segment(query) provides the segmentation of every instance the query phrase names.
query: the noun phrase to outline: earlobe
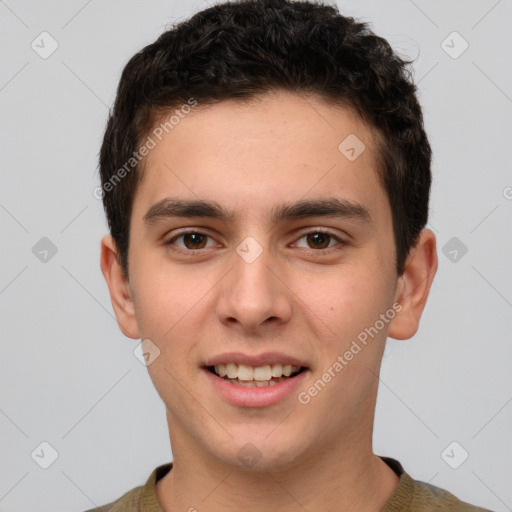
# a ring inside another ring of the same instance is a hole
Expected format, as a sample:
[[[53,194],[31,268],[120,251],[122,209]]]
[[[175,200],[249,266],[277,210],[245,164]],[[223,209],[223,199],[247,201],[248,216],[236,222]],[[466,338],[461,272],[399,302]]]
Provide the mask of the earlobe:
[[[119,262],[117,254],[117,249],[114,240],[109,234],[102,238],[101,245],[100,265],[104,277],[108,285],[111,301],[118,324],[124,335],[133,339],[138,339],[140,336],[135,314],[135,309],[128,280],[123,271]]]
[[[402,307],[390,324],[387,336],[397,339],[409,339],[417,332],[421,316],[423,312],[438,265],[435,234],[430,230],[424,229],[420,234],[417,244],[411,250],[406,263],[404,273],[398,278],[395,299]]]

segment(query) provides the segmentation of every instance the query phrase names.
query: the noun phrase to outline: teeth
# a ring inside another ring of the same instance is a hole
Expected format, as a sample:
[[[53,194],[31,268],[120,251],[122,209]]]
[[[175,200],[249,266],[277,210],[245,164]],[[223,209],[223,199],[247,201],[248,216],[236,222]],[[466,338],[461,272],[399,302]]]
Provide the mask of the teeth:
[[[228,378],[237,378],[238,374],[238,366],[232,363],[228,363],[226,366],[226,373]],[[220,375],[218,371],[217,370],[217,365],[214,370]]]
[[[277,364],[254,367],[242,364],[238,365],[231,363],[214,365],[215,373],[221,377],[224,377],[230,380],[235,379],[246,382],[255,382],[258,387],[266,385],[273,382],[272,378],[278,379],[282,377],[287,377],[301,370],[299,366]]]
[[[244,365],[240,364],[242,365],[238,365],[238,379],[244,381],[249,381],[253,380],[254,376],[254,369],[252,366]]]
[[[265,365],[267,366],[263,366],[254,368],[254,380],[259,381],[267,381],[271,379],[272,375],[272,373],[270,365]]]
[[[281,377],[282,375],[283,366],[280,364],[273,364],[271,370],[272,377]]]
[[[226,376],[226,365],[222,364],[219,364],[216,368],[216,370],[219,376],[223,377]]]
[[[238,379],[226,379],[231,383],[239,386],[246,387],[267,387],[272,386],[277,384],[287,377],[282,377],[276,380],[260,381],[251,380],[253,381],[242,381]]]
[[[291,375],[292,371],[292,366],[290,365],[284,365],[282,371],[283,375],[288,377],[289,376]]]

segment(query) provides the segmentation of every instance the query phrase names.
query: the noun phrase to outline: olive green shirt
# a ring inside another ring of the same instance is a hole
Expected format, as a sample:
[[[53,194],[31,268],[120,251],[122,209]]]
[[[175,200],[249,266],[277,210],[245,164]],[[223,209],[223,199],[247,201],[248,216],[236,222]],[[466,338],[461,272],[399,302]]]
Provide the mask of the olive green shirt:
[[[397,460],[388,457],[380,456],[382,460],[387,463],[399,477],[399,482],[395,491],[384,507],[380,512],[492,512],[488,510],[477,507],[461,501],[456,497],[447,491],[427,483],[415,480],[405,472],[402,466]],[[155,487],[157,482],[167,474],[172,468],[172,463],[168,463],[158,467],[152,472],[144,486],[137,487],[126,493],[117,500],[101,507],[90,510],[85,512],[164,512],[157,500]]]

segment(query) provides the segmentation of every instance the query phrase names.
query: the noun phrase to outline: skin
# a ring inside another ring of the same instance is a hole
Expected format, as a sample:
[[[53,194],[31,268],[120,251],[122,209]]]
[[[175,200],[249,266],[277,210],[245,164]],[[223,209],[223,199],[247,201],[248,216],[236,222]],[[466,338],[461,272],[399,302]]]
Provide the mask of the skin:
[[[198,106],[151,150],[144,163],[143,178],[136,193],[131,217],[128,278],[122,272],[111,236],[102,238],[101,267],[110,291],[113,307],[122,333],[133,339],[150,339],[161,352],[147,370],[165,405],[174,461],[173,470],[157,484],[157,497],[164,510],[283,511],[380,511],[396,489],[399,477],[372,451],[372,435],[379,371],[387,336],[405,340],[415,335],[437,267],[436,240],[431,230],[423,230],[415,248],[410,252],[403,275],[397,277],[391,212],[387,196],[377,177],[373,130],[347,108],[332,106],[319,98],[275,91],[248,102],[224,101],[209,107]],[[265,407],[238,407],[224,402],[212,388],[201,369],[206,359],[231,350],[253,355],[275,350],[307,361],[308,371],[301,391],[307,390],[350,346],[353,340],[397,303],[402,308],[306,406],[298,402],[296,392],[276,405]],[[370,212],[371,224],[356,218],[309,217],[273,223],[268,214],[275,206],[304,199],[323,199],[334,197],[361,204]],[[161,218],[149,224],[143,220],[150,207],[169,196],[183,200],[213,200],[234,213],[230,221],[207,218]],[[353,162],[346,158],[337,147],[351,133],[365,143],[366,150]],[[263,248],[260,257],[248,264],[235,250],[250,235]],[[262,456],[250,469],[236,455],[250,441]],[[164,245],[184,228],[192,228],[207,238],[177,238],[172,245]],[[320,229],[340,238],[345,245],[330,237],[316,241],[305,236]]]

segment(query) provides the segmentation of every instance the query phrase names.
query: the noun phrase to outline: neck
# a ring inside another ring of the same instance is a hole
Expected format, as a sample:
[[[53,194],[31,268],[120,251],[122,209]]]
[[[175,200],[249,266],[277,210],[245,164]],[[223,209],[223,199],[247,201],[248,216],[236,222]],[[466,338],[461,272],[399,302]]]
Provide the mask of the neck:
[[[157,485],[157,499],[165,512],[180,510],[207,512],[222,510],[226,512],[244,510],[248,512],[267,512],[274,509],[283,512],[315,512],[335,510],[366,512],[377,512],[382,509],[397,487],[399,478],[389,466],[371,451],[371,432],[369,438],[360,434],[334,446],[316,446],[314,452],[301,458],[300,462],[279,471],[245,471],[198,452],[191,446],[174,452],[173,468]],[[176,446],[184,447],[182,442]]]

